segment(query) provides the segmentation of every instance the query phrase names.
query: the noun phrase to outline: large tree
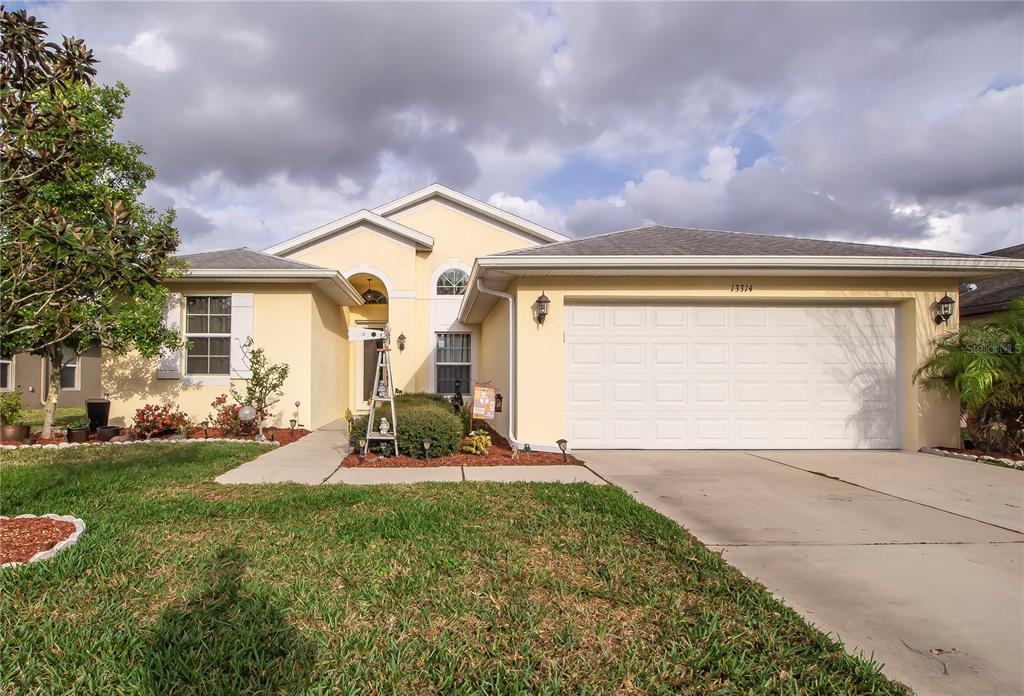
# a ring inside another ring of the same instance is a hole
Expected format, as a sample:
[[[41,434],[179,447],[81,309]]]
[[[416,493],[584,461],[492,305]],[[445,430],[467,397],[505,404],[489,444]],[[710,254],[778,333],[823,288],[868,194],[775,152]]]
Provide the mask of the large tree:
[[[162,319],[166,293],[162,281],[177,271],[171,255],[179,244],[172,209],[160,214],[139,198],[156,172],[142,160],[143,151],[137,144],[117,142],[112,136],[129,91],[120,83],[113,87],[92,85],[96,61],[82,41],[65,37],[61,46],[46,42],[46,25],[21,11],[3,13],[0,106],[3,169],[0,178],[0,349],[4,355],[25,351],[46,357],[49,366],[43,436],[50,436],[63,366],[96,343],[118,352],[134,347],[147,357],[179,342],[178,336],[164,328]]]

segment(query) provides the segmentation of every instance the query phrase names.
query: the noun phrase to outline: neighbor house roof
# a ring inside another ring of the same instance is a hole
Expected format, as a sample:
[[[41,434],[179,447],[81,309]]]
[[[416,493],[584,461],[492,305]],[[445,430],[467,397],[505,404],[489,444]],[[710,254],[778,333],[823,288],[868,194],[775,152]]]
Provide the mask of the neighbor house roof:
[[[460,322],[469,323],[480,321],[496,300],[494,296],[480,290],[480,286],[493,290],[506,290],[516,276],[548,276],[703,275],[739,273],[750,276],[791,275],[818,276],[824,275],[916,277],[927,276],[957,280],[997,275],[1024,268],[1024,260],[911,248],[679,227],[649,226],[481,257],[475,262],[459,314]]]
[[[976,316],[1005,310],[1011,300],[1024,294],[1024,271],[1018,271],[1001,277],[983,278],[972,282],[977,287],[973,291],[961,292],[960,316]],[[1024,259],[1024,244],[987,252],[984,256]]]
[[[438,183],[434,183],[426,187],[373,209],[374,213],[386,217],[398,214],[427,201],[436,198],[442,199],[482,215],[496,219],[517,230],[545,242],[562,242],[569,238],[552,230],[496,207],[478,200]]]
[[[182,276],[172,280],[177,283],[220,282],[237,284],[242,283],[308,283],[320,289],[339,304],[350,306],[363,304],[362,296],[338,271],[310,264],[283,258],[245,248],[231,249],[180,255],[175,258],[188,263]]]

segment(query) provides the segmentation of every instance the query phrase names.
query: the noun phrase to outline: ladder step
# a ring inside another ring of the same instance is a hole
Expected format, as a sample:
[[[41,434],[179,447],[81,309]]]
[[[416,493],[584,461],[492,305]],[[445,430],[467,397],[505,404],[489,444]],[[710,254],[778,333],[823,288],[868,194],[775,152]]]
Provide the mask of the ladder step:
[[[396,435],[390,434],[382,434],[378,432],[370,433],[367,439],[379,439],[394,440]]]
[[[392,397],[382,397],[376,396],[371,398],[374,401],[392,401]]]

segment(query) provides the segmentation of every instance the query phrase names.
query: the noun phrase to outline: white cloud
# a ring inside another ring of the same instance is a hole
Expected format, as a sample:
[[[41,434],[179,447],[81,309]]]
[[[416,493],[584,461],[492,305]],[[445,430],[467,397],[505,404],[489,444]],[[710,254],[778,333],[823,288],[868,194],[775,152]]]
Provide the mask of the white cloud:
[[[132,42],[127,45],[115,45],[114,50],[122,53],[134,61],[159,72],[166,72],[175,70],[179,65],[178,59],[174,47],[157,31],[143,31],[136,34]]]
[[[488,200],[490,204],[501,209],[514,214],[548,228],[559,232],[564,229],[564,220],[558,212],[547,208],[537,200],[526,200],[517,196],[504,195],[501,191],[491,195]]]

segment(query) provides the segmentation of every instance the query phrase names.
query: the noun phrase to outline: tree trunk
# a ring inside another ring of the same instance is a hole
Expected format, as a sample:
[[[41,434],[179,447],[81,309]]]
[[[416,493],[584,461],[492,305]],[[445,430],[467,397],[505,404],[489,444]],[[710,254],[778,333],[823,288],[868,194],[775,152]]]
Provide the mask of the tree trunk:
[[[59,395],[62,371],[64,366],[63,350],[56,355],[47,356],[49,367],[46,383],[47,394],[44,403],[44,416],[42,432],[42,438],[53,438],[55,412]]]

